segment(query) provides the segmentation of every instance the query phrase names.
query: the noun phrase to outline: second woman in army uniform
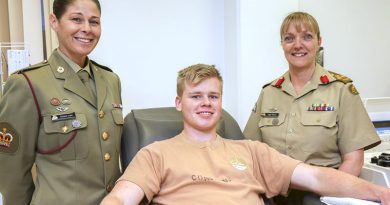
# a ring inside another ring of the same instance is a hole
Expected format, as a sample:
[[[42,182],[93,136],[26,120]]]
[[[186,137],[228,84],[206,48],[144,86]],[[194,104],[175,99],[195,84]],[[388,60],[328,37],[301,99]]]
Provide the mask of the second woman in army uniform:
[[[247,138],[261,140],[282,153],[309,164],[313,165],[337,168],[342,171],[358,176],[363,165],[363,150],[379,144],[380,140],[369,118],[356,89],[349,78],[329,71],[316,63],[316,54],[321,44],[321,38],[318,23],[310,14],[303,12],[293,12],[285,18],[280,29],[281,42],[286,59],[289,65],[289,70],[279,78],[264,86],[259,98],[244,129],[244,133]],[[288,200],[278,204],[301,204],[303,199],[300,192],[295,196],[293,191]]]

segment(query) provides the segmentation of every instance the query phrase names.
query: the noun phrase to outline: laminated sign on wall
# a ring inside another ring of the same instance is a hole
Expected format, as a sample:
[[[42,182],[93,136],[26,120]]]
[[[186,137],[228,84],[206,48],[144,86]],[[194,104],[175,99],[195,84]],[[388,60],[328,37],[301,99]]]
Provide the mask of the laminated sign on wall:
[[[17,70],[27,67],[30,65],[30,54],[28,50],[26,47],[25,43],[5,42],[0,42],[0,98],[2,95],[3,87],[9,75],[16,71]]]
[[[22,68],[28,67],[29,65],[29,54],[28,50],[21,50],[9,49],[8,51],[7,49],[8,68],[8,74],[10,74]]]

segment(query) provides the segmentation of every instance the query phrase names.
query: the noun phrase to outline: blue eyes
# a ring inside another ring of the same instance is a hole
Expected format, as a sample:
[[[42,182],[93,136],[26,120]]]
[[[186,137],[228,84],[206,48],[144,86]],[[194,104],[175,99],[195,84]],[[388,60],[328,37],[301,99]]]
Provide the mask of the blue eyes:
[[[194,96],[190,96],[190,98],[195,99],[200,99],[203,97],[200,95],[192,95]],[[213,100],[219,99],[219,96],[213,95],[207,97],[210,99]]]
[[[313,36],[310,34],[305,34],[303,37],[303,38],[305,41],[309,41],[313,39]]]
[[[288,36],[284,36],[283,41],[285,43],[293,43],[295,41],[296,37],[292,35],[286,35]],[[304,35],[299,38],[302,39],[304,41],[308,42],[313,40],[314,38],[312,34],[306,33]]]
[[[294,41],[294,37],[289,36],[285,36],[287,37],[284,37],[283,42],[290,43]]]

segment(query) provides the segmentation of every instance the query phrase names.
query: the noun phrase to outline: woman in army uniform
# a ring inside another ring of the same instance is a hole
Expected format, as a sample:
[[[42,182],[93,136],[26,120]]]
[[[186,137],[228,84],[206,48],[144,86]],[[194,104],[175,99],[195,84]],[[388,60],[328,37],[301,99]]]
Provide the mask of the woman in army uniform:
[[[363,150],[381,143],[364,107],[356,89],[349,78],[327,70],[316,63],[316,54],[321,44],[321,38],[318,23],[310,14],[303,12],[293,12],[285,18],[280,28],[281,43],[289,68],[287,72],[277,79],[264,86],[257,101],[244,130],[246,138],[260,140],[268,144],[284,154],[312,165],[332,167],[356,176],[360,174],[364,159]],[[290,203],[286,201],[278,204],[301,204],[303,198],[298,196],[303,193],[296,194],[292,193],[289,198],[297,197],[297,201]]]
[[[123,120],[120,92],[120,79],[108,68],[91,61],[88,56],[98,43],[101,33],[100,17],[101,13],[99,0],[54,0],[53,11],[49,20],[52,28],[57,34],[60,46],[54,51],[49,60],[22,70],[10,76],[4,88],[4,95],[0,102],[0,191],[3,195],[4,205],[49,204],[72,204],[95,205],[110,191],[120,174],[119,162],[120,142]],[[37,176],[34,184],[30,170],[35,162],[37,169]]]

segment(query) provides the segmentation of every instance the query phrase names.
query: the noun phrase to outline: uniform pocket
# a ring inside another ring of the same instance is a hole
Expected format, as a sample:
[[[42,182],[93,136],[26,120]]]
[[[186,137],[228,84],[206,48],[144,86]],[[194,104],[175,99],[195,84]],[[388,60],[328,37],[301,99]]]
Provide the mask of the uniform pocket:
[[[337,151],[337,135],[338,131],[337,122],[337,113],[332,111],[309,111],[302,114],[301,123],[303,127],[302,130],[303,130],[304,138],[301,139],[306,141],[302,144],[301,149],[306,152],[313,153],[321,153],[332,152]]]
[[[120,152],[120,148],[121,138],[123,128],[124,120],[123,116],[122,109],[114,109],[110,112],[112,113],[113,120],[116,126],[113,126],[112,129],[112,133],[114,133],[115,140],[115,145],[118,153]]]
[[[120,109],[114,109],[110,112],[112,112],[113,119],[116,124],[118,125],[122,125],[124,124],[124,120],[122,110]]]
[[[260,114],[262,115],[258,124],[260,132],[261,132],[261,141],[278,150],[281,150],[281,145],[283,148],[285,136],[283,136],[283,129],[286,118],[286,113],[280,112],[278,113],[264,113]]]
[[[317,111],[319,112],[311,112],[303,113],[302,117],[301,122],[304,126],[322,126],[328,128],[330,128],[336,126],[337,114],[336,116],[335,112],[324,112],[326,111],[321,112]]]
[[[43,116],[43,120],[44,132],[40,137],[38,141],[38,150],[43,151],[48,151],[52,150],[61,149],[59,151],[52,154],[56,154],[60,153],[61,160],[72,160],[83,159],[88,156],[88,135],[86,130],[87,122],[85,114],[79,113],[70,113],[68,114],[59,114]],[[72,136],[75,139],[71,140]],[[67,117],[60,117],[65,116]]]

